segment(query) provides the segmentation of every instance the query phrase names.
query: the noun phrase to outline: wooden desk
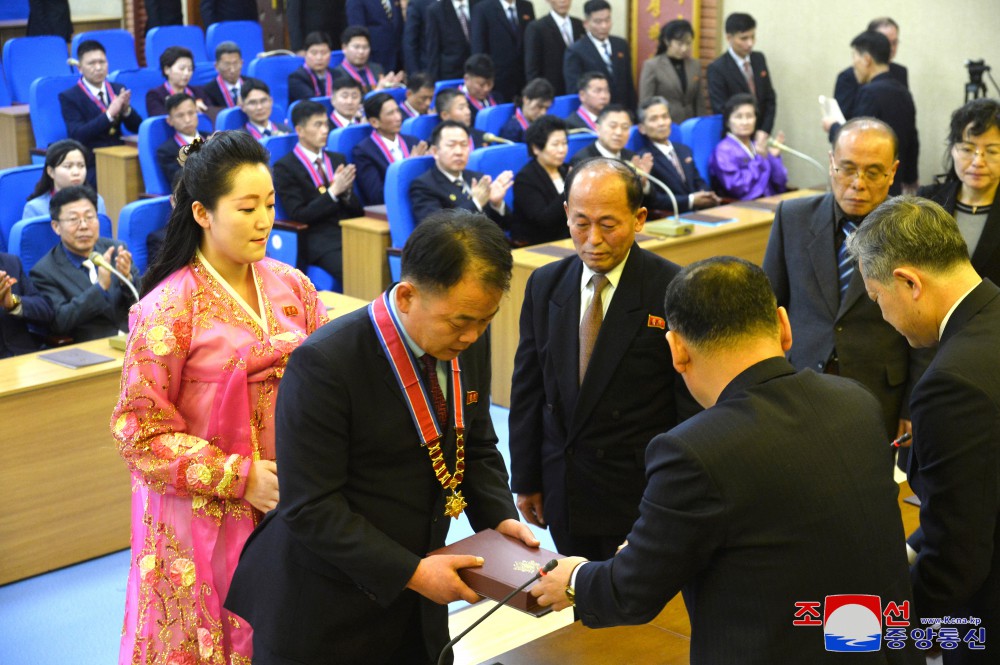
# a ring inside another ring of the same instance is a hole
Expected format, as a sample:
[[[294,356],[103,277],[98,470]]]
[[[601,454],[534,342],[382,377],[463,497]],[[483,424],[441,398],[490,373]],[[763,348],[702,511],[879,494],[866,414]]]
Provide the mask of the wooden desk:
[[[741,203],[714,208],[704,212],[721,217],[736,218],[736,222],[710,226],[696,225],[693,233],[687,236],[670,238],[641,234],[637,235],[640,247],[682,265],[713,256],[733,255],[758,263],[762,262],[774,215],[773,211],[765,207],[752,207]],[[535,269],[574,254],[573,243],[568,239],[513,251],[514,263],[510,290],[492,324],[492,401],[499,405],[509,407],[514,358],[519,337],[519,322],[526,284],[531,274]],[[758,204],[771,205],[785,199],[816,194],[815,190],[798,190],[786,194],[760,199]]]
[[[94,149],[95,154],[98,188],[105,201],[107,212],[112,221],[114,234],[117,238],[117,222],[120,211],[126,204],[138,200],[141,194],[145,190],[139,165],[137,148],[131,145],[121,145]]]
[[[386,289],[390,282],[390,277],[386,251],[390,244],[389,227],[387,220],[370,216],[341,221],[343,252],[343,288],[345,294],[371,301]]]
[[[35,146],[35,142],[30,117],[28,105],[19,105],[0,108],[0,169],[31,164],[31,151]]]
[[[318,296],[327,308],[327,315],[331,320],[343,315],[354,311],[368,305],[370,301],[357,298],[343,294],[327,291],[321,291]]]

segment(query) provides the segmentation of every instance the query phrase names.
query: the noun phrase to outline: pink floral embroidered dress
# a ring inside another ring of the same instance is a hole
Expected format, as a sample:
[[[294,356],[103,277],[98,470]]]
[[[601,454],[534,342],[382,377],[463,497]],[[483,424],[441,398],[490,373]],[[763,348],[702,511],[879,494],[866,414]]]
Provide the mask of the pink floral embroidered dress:
[[[252,460],[274,459],[274,414],[278,384],[291,352],[326,320],[325,309],[308,279],[292,267],[266,258],[253,265],[260,317],[224,282],[200,254],[186,267],[169,276],[132,309],[120,398],[110,422],[121,453],[132,473],[132,513],[131,560],[119,664],[212,665],[249,665],[252,645],[250,626],[222,607],[241,549],[262,515],[242,499]]]

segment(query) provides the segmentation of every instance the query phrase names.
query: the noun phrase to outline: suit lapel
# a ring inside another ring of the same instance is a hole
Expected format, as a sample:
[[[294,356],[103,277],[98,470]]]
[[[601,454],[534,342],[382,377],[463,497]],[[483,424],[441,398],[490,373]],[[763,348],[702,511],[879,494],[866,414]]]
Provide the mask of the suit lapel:
[[[92,284],[88,275],[82,270],[75,267],[70,261],[61,245],[57,245],[54,249],[53,257],[57,266],[70,282],[76,285],[81,290],[89,289]],[[99,251],[99,246],[95,245],[95,251]]]
[[[730,80],[738,84],[742,92],[750,93],[749,85],[743,72],[728,51],[724,53],[726,68],[729,73]]]
[[[574,413],[579,392],[579,331],[580,309],[580,283],[582,271],[582,261],[576,258],[550,296],[548,312],[550,337],[549,342],[554,373],[567,418]]]
[[[839,290],[839,281],[835,256],[836,252],[833,241],[834,234],[835,212],[832,195],[827,195],[820,205],[820,214],[813,215],[810,224],[811,239],[808,246],[809,257],[814,269],[813,273],[817,281],[817,287],[827,306],[832,317],[838,313],[840,303]]]
[[[986,266],[993,263],[992,259],[1000,248],[1000,200],[996,200],[989,213],[980,238],[972,256],[972,263],[976,266]],[[993,271],[982,268],[979,273],[988,273]],[[954,210],[954,203],[951,208],[946,208]]]
[[[654,158],[654,169],[663,176],[662,178],[673,193],[679,196],[685,194],[689,189],[681,179],[680,175],[677,171],[673,164],[662,151],[647,138],[644,138],[645,143],[644,149],[650,152]],[[677,153],[675,145],[675,153],[680,161],[680,155]]]

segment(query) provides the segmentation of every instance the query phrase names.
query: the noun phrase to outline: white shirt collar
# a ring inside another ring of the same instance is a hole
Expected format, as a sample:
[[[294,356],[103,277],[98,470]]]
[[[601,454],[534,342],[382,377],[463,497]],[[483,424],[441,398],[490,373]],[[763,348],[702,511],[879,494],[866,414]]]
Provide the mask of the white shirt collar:
[[[333,113],[341,124],[344,126],[348,126],[354,124],[354,120],[346,117],[342,115],[334,109]]]
[[[621,262],[605,274],[608,279],[610,288],[615,289],[620,281],[623,270],[631,250],[630,248]],[[592,270],[584,263],[581,276],[581,294],[586,292],[590,287],[590,282],[592,278],[596,273]]]
[[[735,61],[742,71],[744,63],[749,63],[750,59],[749,54],[746,58],[742,58],[736,54],[732,47],[729,47],[728,52]]]
[[[981,280],[978,282],[955,301],[944,317],[939,327],[938,336],[939,342],[942,337],[951,316],[964,299],[981,283]]]
[[[103,81],[100,87],[96,87],[89,82],[86,78],[82,78],[83,83],[96,98],[99,92],[104,92],[106,88]]]
[[[509,2],[506,0],[499,0],[505,14],[507,14],[510,9],[514,9],[516,14],[516,5],[515,0],[510,0]]]
[[[606,149],[600,144],[598,139],[594,144],[599,153],[603,156],[609,158],[616,159],[620,159],[621,152],[616,153],[612,153]]]
[[[461,179],[464,184],[464,179],[461,174],[457,178],[446,171],[436,164],[436,167],[449,181],[454,183],[457,179]]]
[[[186,135],[179,132],[176,133],[187,143],[191,143],[198,135],[197,133],[194,135]]]
[[[586,34],[601,54],[602,58],[605,53],[604,46],[606,44],[610,45],[609,39],[599,40],[595,37],[588,31]]]
[[[300,142],[298,145],[309,161],[314,163],[316,160],[320,158],[320,154],[309,150]]]
[[[565,24],[566,25],[572,26],[569,16],[561,16],[556,12],[554,10],[550,10],[550,15],[556,23],[558,27],[562,28]]]
[[[249,123],[259,131],[263,133],[266,129],[274,132],[274,128],[271,121],[269,119],[266,125],[261,125],[251,121]]]
[[[467,0],[452,0],[453,6],[457,14],[462,7],[462,5],[467,5]]]
[[[399,150],[400,142],[400,134],[397,133],[396,137],[393,139],[389,139],[380,133],[376,131],[381,140],[385,143],[387,147],[394,147]]]

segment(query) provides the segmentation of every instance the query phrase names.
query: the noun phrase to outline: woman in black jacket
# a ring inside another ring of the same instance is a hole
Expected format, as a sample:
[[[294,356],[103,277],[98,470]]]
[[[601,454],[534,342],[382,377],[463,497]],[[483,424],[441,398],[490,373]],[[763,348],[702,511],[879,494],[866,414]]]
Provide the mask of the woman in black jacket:
[[[569,237],[564,208],[564,184],[569,169],[565,163],[568,147],[566,126],[563,119],[546,114],[528,126],[525,137],[529,154],[534,157],[515,177],[513,215],[511,226],[511,240],[517,246],[540,244]]]

